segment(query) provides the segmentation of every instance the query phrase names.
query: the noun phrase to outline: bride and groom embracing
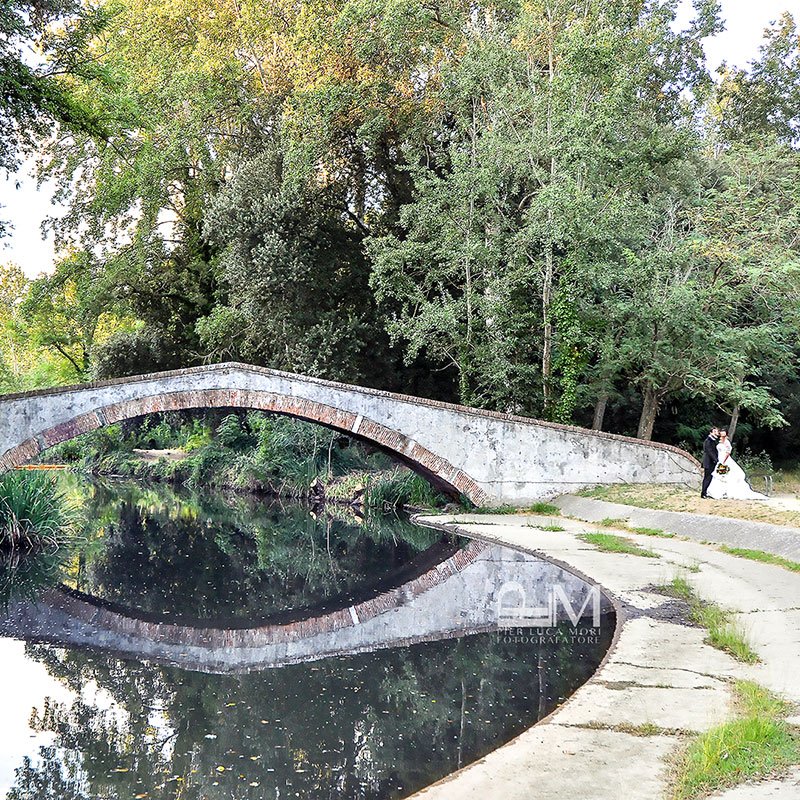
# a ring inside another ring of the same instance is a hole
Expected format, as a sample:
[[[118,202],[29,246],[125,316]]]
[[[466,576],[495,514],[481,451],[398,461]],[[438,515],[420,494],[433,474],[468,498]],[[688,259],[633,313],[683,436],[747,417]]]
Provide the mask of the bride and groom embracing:
[[[704,442],[703,453],[703,465],[704,475],[700,498],[752,500],[766,500],[767,496],[752,490],[742,469],[731,456],[732,446],[727,434],[727,430],[713,427]]]

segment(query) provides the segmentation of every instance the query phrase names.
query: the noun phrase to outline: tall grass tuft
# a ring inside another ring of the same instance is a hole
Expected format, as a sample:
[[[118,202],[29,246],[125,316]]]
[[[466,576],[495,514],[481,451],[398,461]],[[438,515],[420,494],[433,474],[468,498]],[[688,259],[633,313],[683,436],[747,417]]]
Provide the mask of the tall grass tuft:
[[[790,710],[789,705],[762,687],[749,681],[737,681],[733,686],[736,709],[735,718],[693,738],[685,748],[676,765],[672,796],[673,800],[691,800],[704,796],[713,791],[737,785],[753,779],[766,778],[774,774],[779,774],[800,759],[800,739],[785,719]]]
[[[730,612],[718,605],[701,600],[686,579],[677,575],[670,584],[658,587],[662,593],[685,601],[689,605],[691,620],[708,630],[707,644],[728,653],[741,662],[755,665],[759,660],[758,654],[752,649],[741,627]]]
[[[62,566],[70,555],[75,538],[77,517],[51,476],[27,472],[12,472],[0,477],[0,605],[6,606],[12,597],[33,598],[41,588],[55,584],[60,579]]]
[[[422,477],[410,471],[396,471],[387,476],[382,475],[367,486],[364,498],[364,506],[371,509],[396,509],[408,506],[419,508],[433,508],[442,503],[444,498]]]
[[[0,477],[0,551],[7,553],[22,553],[45,550],[58,549],[73,526],[73,520],[65,501],[58,491],[54,480],[51,476],[27,472],[13,472]]]

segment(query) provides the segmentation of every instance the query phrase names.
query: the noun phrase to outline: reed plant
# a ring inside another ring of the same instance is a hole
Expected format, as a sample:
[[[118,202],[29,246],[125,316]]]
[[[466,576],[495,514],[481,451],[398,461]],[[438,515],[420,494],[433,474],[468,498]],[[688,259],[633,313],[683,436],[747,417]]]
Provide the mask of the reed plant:
[[[0,604],[6,606],[12,597],[33,598],[41,589],[59,582],[63,566],[72,552],[76,539],[77,515],[57,485],[56,480],[49,475],[26,471],[8,473],[0,477]]]

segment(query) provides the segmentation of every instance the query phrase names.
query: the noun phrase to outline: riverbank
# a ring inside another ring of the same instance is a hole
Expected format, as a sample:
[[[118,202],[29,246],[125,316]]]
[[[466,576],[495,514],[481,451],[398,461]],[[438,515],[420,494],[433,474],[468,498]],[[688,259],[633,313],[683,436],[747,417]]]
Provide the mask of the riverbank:
[[[709,515],[771,524],[792,526],[800,528],[800,504],[797,493],[799,487],[796,478],[775,482],[773,494],[764,501],[754,501],[701,499],[697,490],[681,486],[657,484],[621,484],[595,487],[578,492],[583,497],[631,506],[656,510]],[[753,482],[754,489],[765,491],[765,485]]]
[[[724,800],[799,797],[800,770],[777,762],[767,781],[738,788],[708,784],[692,794],[685,791],[685,755],[704,735],[723,736],[726,724],[739,720],[738,692],[742,686],[756,685],[781,696],[789,706],[777,724],[800,738],[800,686],[795,679],[800,662],[800,576],[780,567],[743,560],[697,542],[626,532],[624,537],[641,552],[607,552],[581,538],[598,530],[590,523],[559,517],[524,515],[423,516],[421,522],[486,541],[501,543],[541,556],[601,586],[617,605],[618,627],[613,646],[597,673],[552,715],[482,760],[412,796],[420,800],[446,800],[468,798],[515,800],[530,797],[534,787],[538,800],[561,800],[564,796],[617,800],[622,786],[630,800],[700,797],[716,789]],[[728,612],[759,660],[754,664],[745,663],[709,644],[709,632],[693,623],[689,603],[662,590],[678,578],[685,582],[700,601],[712,602]],[[720,750],[718,758],[725,761],[729,754]]]
[[[427,481],[374,448],[367,448],[345,435],[291,419],[270,417],[258,412],[249,412],[244,415],[228,414],[220,418],[166,418],[136,423],[127,427],[117,424],[82,436],[46,452],[47,461],[61,460],[73,470],[98,477],[121,477],[186,486],[192,489],[208,488],[269,497],[301,500],[319,505],[328,503],[355,506],[366,509],[435,508],[444,506],[449,499],[436,492]]]
[[[448,500],[437,494],[424,479],[407,469],[399,466],[375,470],[356,469],[341,475],[318,473],[310,480],[297,480],[295,476],[263,474],[249,458],[219,458],[216,471],[207,471],[208,453],[189,453],[173,450],[160,451],[156,450],[140,451],[135,450],[130,453],[122,452],[110,455],[93,463],[83,463],[73,466],[75,470],[98,477],[119,477],[196,488],[200,486],[246,494],[305,501],[315,505],[333,504],[372,509],[395,509],[407,506],[419,509],[442,507]]]
[[[640,531],[660,536],[679,536],[705,544],[714,544],[729,548],[771,555],[789,560],[794,563],[800,563],[800,527],[774,524],[714,515],[647,509],[573,495],[565,495],[554,499],[553,503],[563,515],[601,526],[605,530],[621,529],[623,533]]]

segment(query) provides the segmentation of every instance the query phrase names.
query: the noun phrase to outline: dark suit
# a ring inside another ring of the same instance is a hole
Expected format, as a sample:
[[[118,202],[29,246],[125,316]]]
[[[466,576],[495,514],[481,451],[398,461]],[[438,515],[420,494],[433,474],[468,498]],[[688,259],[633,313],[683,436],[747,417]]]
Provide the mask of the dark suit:
[[[709,486],[713,478],[715,468],[718,462],[717,444],[718,440],[709,435],[704,442],[702,463],[704,471],[701,493],[701,497],[705,497]]]

